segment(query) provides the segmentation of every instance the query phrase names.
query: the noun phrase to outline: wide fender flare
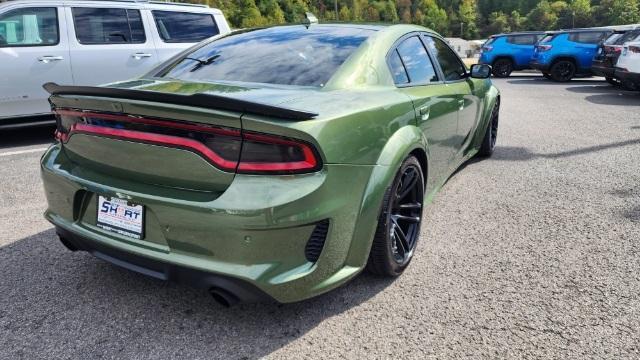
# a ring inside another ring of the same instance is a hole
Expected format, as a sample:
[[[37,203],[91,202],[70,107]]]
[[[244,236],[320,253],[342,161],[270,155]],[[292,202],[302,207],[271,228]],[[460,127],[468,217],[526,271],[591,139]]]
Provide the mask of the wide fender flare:
[[[492,112],[495,105],[499,98],[501,98],[500,91],[496,87],[492,85],[487,91],[484,97],[483,102],[482,113],[480,118],[480,122],[476,132],[473,144],[473,149],[479,149],[481,146],[486,132],[490,122]]]
[[[422,151],[426,156],[428,169],[428,158],[429,160],[427,141],[421,130],[413,125],[408,125],[397,130],[389,139],[381,152],[376,164],[373,169],[361,201],[353,238],[346,261],[347,265],[363,268],[366,264],[375,233],[385,191],[392,183],[399,168],[406,157],[415,150]]]

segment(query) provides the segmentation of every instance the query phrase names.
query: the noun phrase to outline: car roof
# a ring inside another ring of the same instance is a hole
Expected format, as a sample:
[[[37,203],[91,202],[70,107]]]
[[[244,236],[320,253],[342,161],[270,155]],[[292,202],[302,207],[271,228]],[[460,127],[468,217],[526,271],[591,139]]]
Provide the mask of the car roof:
[[[509,36],[528,35],[540,35],[545,34],[545,31],[523,31],[519,32],[503,33],[491,35],[490,37],[498,37]]]
[[[76,6],[81,5],[88,6],[102,6],[107,5],[111,6],[119,4],[127,4],[128,7],[144,8],[158,10],[186,10],[199,12],[218,13],[222,13],[219,9],[211,8],[207,5],[184,3],[173,2],[138,0],[8,0],[5,2],[0,2],[0,7],[17,4],[37,4],[63,6]]]

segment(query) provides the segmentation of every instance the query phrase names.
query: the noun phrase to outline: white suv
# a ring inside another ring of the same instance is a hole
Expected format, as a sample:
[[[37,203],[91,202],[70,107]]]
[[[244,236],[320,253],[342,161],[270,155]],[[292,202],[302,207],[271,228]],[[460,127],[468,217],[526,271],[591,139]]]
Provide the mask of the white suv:
[[[624,82],[627,82],[634,85],[631,87],[640,90],[640,42],[636,41],[624,44],[621,54],[616,65],[615,76]]]
[[[209,37],[226,34],[231,31],[221,11],[206,6],[171,3],[128,1],[34,0],[16,0],[0,4],[0,127],[12,123],[14,119],[48,114],[50,110],[47,100],[48,95],[41,87],[46,82],[73,85],[97,85],[137,77],[181,51]]]

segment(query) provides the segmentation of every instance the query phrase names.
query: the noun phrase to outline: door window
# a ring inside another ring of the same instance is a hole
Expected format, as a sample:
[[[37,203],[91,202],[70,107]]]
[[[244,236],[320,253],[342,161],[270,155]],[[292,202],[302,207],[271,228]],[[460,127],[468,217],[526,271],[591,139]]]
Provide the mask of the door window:
[[[210,37],[217,35],[219,31],[212,15],[206,14],[187,13],[167,11],[152,11],[158,31],[162,40],[169,43],[187,43],[198,42]]]
[[[507,37],[507,41],[512,44],[519,45],[534,45],[539,39],[537,35],[531,34],[526,34],[528,35],[523,35],[511,36]]]
[[[422,42],[417,35],[403,41],[397,48],[397,52],[401,60],[401,65],[404,65],[409,82],[413,84],[421,84],[434,82],[438,82],[439,80],[432,62]],[[389,59],[393,75],[398,74],[398,80],[402,80],[402,76],[398,66],[397,60],[394,61],[393,56]]]
[[[569,41],[581,43],[592,44],[597,44],[608,34],[604,32],[578,32],[576,33],[571,33],[569,36]]]
[[[57,10],[54,6],[50,8],[25,8],[12,10],[0,15],[0,47],[50,46],[58,45],[59,41],[59,35],[57,15]]]
[[[456,53],[452,51],[450,47],[440,39],[427,36],[425,36],[425,40],[429,48],[441,67],[446,81],[454,81],[463,79],[466,75],[466,68]]]
[[[142,43],[146,43],[146,38],[140,11],[132,9],[102,8],[73,8],[72,10],[77,41],[81,44],[86,45],[111,44]]]

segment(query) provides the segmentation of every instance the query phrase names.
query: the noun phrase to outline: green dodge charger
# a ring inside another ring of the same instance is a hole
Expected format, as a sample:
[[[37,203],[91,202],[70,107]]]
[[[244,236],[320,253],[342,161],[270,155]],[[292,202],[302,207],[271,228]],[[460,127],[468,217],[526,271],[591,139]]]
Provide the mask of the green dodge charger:
[[[45,84],[57,120],[56,141],[43,156],[41,166],[48,207],[44,217],[54,225],[62,243],[69,249],[87,251],[101,259],[146,275],[206,289],[222,304],[270,299],[285,303],[307,299],[340,286],[365,269],[381,276],[399,276],[409,264],[418,244],[423,208],[460,164],[475,156],[490,156],[494,150],[498,126],[500,94],[490,81],[488,65],[475,65],[469,70],[439,35],[423,27],[408,25],[307,24],[246,30],[206,41],[176,56],[139,79],[96,87],[65,86],[51,83]]]

